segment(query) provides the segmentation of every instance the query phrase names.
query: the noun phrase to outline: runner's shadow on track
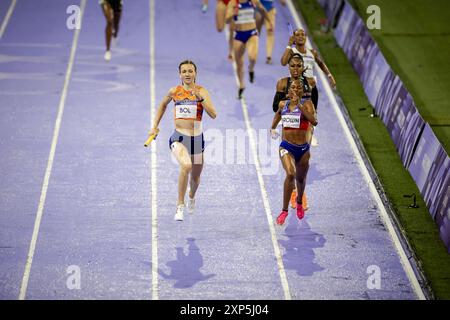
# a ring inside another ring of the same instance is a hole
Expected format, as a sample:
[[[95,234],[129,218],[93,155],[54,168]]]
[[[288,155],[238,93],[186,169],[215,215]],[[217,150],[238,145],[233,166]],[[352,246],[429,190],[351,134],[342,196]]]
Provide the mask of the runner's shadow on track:
[[[279,243],[286,249],[283,258],[285,269],[295,270],[299,276],[311,276],[316,272],[324,271],[324,268],[318,264],[314,262],[315,256],[314,249],[324,247],[326,241],[324,236],[311,230],[310,226],[307,221],[308,212],[305,217],[300,223],[295,214],[291,214],[287,222],[288,224],[284,233],[288,240],[279,240]]]
[[[196,238],[187,238],[188,249],[187,247],[188,252],[185,256],[184,248],[180,247],[176,247],[176,260],[167,262],[166,264],[171,270],[170,274],[166,274],[163,270],[159,270],[159,273],[164,279],[175,280],[174,288],[180,288],[180,289],[193,287],[198,282],[207,280],[216,275],[214,274],[203,275],[200,270],[203,266],[203,258],[198,247],[195,242]]]

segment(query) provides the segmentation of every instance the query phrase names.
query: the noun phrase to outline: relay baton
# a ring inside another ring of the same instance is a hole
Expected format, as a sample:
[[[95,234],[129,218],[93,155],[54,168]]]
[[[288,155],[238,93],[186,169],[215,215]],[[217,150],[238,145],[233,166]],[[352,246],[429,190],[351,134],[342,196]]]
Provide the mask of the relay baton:
[[[146,147],[155,139],[156,135],[154,134],[150,136],[149,137],[146,141],[145,140],[144,147]]]
[[[290,37],[294,35],[294,31],[291,23],[289,22],[287,22],[288,29]],[[295,46],[295,41],[294,43],[292,47]]]
[[[287,22],[288,30],[289,30],[289,34],[291,37],[294,33],[293,28],[290,22]]]

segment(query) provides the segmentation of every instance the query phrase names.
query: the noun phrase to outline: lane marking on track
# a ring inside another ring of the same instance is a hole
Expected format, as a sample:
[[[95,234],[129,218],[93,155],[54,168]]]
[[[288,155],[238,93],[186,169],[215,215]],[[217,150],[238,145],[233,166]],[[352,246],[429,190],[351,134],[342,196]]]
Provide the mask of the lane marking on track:
[[[8,24],[12,14],[17,2],[17,0],[12,0],[6,15],[4,19],[0,28],[0,40],[1,40],[5,32],[6,28]]]
[[[57,145],[60,128],[70,81],[74,63],[75,56],[78,44],[80,29],[75,29],[69,60],[67,68],[62,92],[59,103],[58,112],[55,124],[51,146],[46,170],[42,187],[40,199],[37,212],[32,236],[26,263],[19,295],[19,300],[24,300],[25,298],[32,264],[42,217],[48,188],[52,169]],[[86,0],[81,0],[80,7],[80,25],[81,27],[82,20],[86,5]]]
[[[361,172],[368,185],[372,195],[380,209],[380,215],[390,235],[396,250],[400,257],[400,261],[404,270],[408,277],[418,298],[422,301],[426,299],[415,273],[405,252],[402,246],[399,238],[396,232],[392,222],[373,182],[359,150],[342,113],[338,106],[337,102],[329,84],[322,72],[318,72],[322,88],[324,88],[330,102],[337,116],[358,163]],[[297,28],[305,29],[305,28],[291,0],[288,0],[287,3],[291,14],[294,18]],[[307,46],[313,48],[308,37]]]
[[[285,298],[287,301],[292,299],[286,274],[283,261],[276,234],[268,196],[263,179],[262,172],[257,150],[256,141],[254,134],[255,130],[252,128],[247,106],[244,96],[241,100],[242,111],[243,111],[246,127],[249,138],[250,149],[253,157],[258,180],[259,184],[264,207],[269,228],[274,251],[277,263],[279,274],[283,289]],[[239,80],[238,80],[236,63],[233,61],[233,66],[235,78],[238,88],[239,86]],[[228,29],[224,27],[225,31],[225,36],[228,44],[229,34]]]
[[[151,193],[152,229],[151,233],[152,235],[152,300],[159,300],[158,287],[158,250],[157,235],[158,237],[157,228],[158,219],[157,212],[157,143],[155,140],[151,146]],[[150,123],[153,124],[155,116],[155,37],[154,30],[155,22],[154,14],[155,10],[155,0],[149,0],[149,13],[150,51],[150,114],[151,112]]]

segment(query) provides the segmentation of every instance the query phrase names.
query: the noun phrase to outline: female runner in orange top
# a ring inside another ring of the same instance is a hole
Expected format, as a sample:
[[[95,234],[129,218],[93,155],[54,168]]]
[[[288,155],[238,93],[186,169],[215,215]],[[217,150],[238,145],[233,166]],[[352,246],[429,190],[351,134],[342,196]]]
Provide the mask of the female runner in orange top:
[[[201,124],[203,109],[212,119],[216,118],[217,113],[207,90],[203,87],[195,83],[197,72],[196,64],[189,60],[185,60],[179,64],[179,72],[182,84],[171,88],[160,104],[157,111],[154,124],[148,135],[156,135],[160,132],[158,127],[169,103],[174,100],[174,112],[175,130],[169,140],[169,146],[180,166],[180,171],[178,185],[178,193],[177,210],[175,216],[175,220],[182,221],[184,212],[185,202],[185,196],[189,177],[190,190],[189,194],[188,211],[192,214],[195,204],[195,195],[200,182],[200,177],[203,167],[203,161],[204,141]]]

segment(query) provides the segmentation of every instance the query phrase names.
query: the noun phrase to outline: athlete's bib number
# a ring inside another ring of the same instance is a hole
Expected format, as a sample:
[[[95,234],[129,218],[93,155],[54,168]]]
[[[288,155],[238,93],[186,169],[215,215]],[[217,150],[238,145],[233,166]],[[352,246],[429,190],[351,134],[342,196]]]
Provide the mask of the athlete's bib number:
[[[247,9],[243,9],[239,10],[237,19],[236,23],[239,24],[249,23],[254,22],[254,10],[253,8],[249,8]]]
[[[194,105],[177,105],[176,108],[176,118],[181,118],[196,119],[197,115],[197,106],[196,104]]]
[[[288,114],[282,116],[282,121],[283,127],[292,128],[300,128],[300,115]]]

